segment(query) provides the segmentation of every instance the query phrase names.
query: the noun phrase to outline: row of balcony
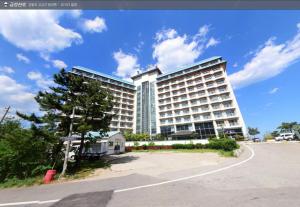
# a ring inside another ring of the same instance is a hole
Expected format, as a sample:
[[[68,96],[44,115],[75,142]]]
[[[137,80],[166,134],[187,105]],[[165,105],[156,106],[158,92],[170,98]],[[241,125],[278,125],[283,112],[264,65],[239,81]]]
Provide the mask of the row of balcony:
[[[206,84],[200,83],[196,83],[193,85],[182,86],[181,88],[171,90],[167,89],[162,92],[157,93],[160,95],[157,97],[161,98],[170,96],[172,92],[172,94],[173,96],[178,94],[182,94],[186,92],[186,89],[188,89],[188,91],[201,90],[206,90],[215,88],[215,89],[225,84],[227,84],[225,80],[226,79],[221,79],[218,81],[213,81],[205,83]]]
[[[182,123],[188,123],[200,121],[207,121],[216,119],[217,118],[210,114],[205,114],[207,115],[198,115],[183,117],[179,117],[172,119],[174,118],[160,120],[160,124],[163,125],[175,124]],[[232,119],[234,120],[227,120],[226,121],[228,121],[229,125],[235,125],[235,123],[238,123],[236,119]],[[230,115],[226,116],[223,117],[223,119],[229,119],[234,117],[236,116]],[[225,121],[226,120],[222,120],[224,121],[218,122],[220,126],[222,123],[225,124]]]
[[[182,75],[185,77],[178,78],[174,80],[171,80],[165,83],[159,85],[159,90],[165,87],[170,85],[170,84],[174,85],[175,84],[179,84],[183,82],[183,81],[187,81],[187,82],[192,80],[193,79],[202,79],[202,76],[204,80],[212,80],[214,77],[215,79],[223,76],[223,69],[219,68],[218,69],[214,71],[215,70],[209,70],[203,71],[188,75],[186,74]]]
[[[178,110],[174,110],[174,113],[170,112],[164,113],[160,113],[160,117],[163,118],[167,118],[171,117],[182,116],[192,114],[207,113],[208,111],[212,111],[208,106],[206,107],[196,107],[191,109]],[[217,113],[221,111],[225,111],[231,109],[229,110],[234,110],[232,106],[231,105],[227,105],[222,108],[220,106],[218,109],[214,109],[219,111],[214,111],[212,112]]]
[[[212,93],[207,95],[205,92],[206,91],[201,91],[189,93],[189,95],[185,94],[184,95],[176,96],[171,98],[171,97],[159,100],[159,104],[160,106],[172,103],[174,104],[177,103],[190,100],[198,99],[206,97],[212,98],[211,101],[218,100],[214,97],[216,97],[216,95],[222,95],[222,94],[230,92],[227,90],[223,90],[221,91]],[[222,96],[218,96],[220,97]]]
[[[188,100],[175,103],[170,102],[166,103],[165,102],[163,106],[162,103],[159,107],[159,110],[162,111],[169,109],[172,109],[172,104],[174,109],[185,108],[201,105],[211,104],[215,103],[222,102],[229,100],[231,100],[231,98],[228,94],[227,96],[223,96],[219,97],[210,98],[210,100],[206,99],[208,98],[203,98],[196,100]]]

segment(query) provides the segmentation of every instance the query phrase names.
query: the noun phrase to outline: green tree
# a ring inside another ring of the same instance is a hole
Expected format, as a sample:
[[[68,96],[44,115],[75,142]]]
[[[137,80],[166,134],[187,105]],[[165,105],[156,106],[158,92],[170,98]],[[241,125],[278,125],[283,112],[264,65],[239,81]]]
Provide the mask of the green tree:
[[[277,130],[273,130],[275,131],[271,132],[272,137],[274,138],[280,135],[280,134]]]
[[[280,126],[279,126],[276,128],[280,130],[280,132],[292,132],[293,127],[296,125],[298,125],[297,122],[282,122]]]
[[[248,131],[249,135],[254,136],[260,133],[258,129],[259,128],[254,128],[248,127]]]
[[[50,132],[43,129],[37,128],[33,125],[27,129],[22,128],[20,121],[16,120],[5,121],[1,126],[0,130],[0,182],[10,178],[14,178],[22,179],[33,176],[43,174],[45,170],[50,168],[54,164],[56,160],[54,159],[53,152],[56,146],[56,139],[54,135]]]
[[[40,106],[40,110],[43,112],[43,116],[37,117],[34,113],[29,116],[19,113],[20,116],[25,119],[33,122],[36,124],[46,123],[49,129],[53,130],[60,136],[64,137],[68,135],[71,122],[71,114],[75,108],[75,115],[73,119],[74,124],[72,132],[80,135],[80,145],[76,162],[76,166],[79,167],[86,134],[89,131],[98,131],[102,134],[105,134],[109,129],[109,125],[113,116],[110,112],[113,108],[113,97],[108,90],[103,88],[100,82],[92,79],[66,72],[63,68],[59,73],[54,75],[54,86],[50,87],[48,91],[40,91],[35,99]]]

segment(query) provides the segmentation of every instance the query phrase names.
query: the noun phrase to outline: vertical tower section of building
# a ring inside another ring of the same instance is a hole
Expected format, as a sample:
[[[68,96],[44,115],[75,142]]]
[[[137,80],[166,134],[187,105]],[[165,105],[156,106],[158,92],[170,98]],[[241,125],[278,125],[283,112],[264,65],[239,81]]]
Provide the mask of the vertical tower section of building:
[[[103,88],[109,91],[114,97],[114,106],[112,111],[107,113],[113,113],[114,116],[109,127],[111,131],[123,131],[128,130],[132,131],[133,127],[134,113],[134,108],[135,86],[131,83],[118,78],[89,69],[84,67],[78,66],[73,66],[71,73],[76,75],[80,75],[85,77],[100,81]]]
[[[157,115],[156,94],[156,79],[162,72],[157,68],[141,73],[136,75],[132,77],[133,82],[136,87],[136,101],[135,99],[136,106],[134,132],[137,133],[146,133],[152,135],[157,134],[157,120],[156,113]]]
[[[222,133],[231,136],[242,135],[246,136],[246,130],[244,121],[226,73],[226,61],[219,56],[210,58],[188,66],[180,68],[171,73],[163,74],[157,77],[158,119],[158,132],[167,137],[174,139],[183,139],[189,135],[193,135],[200,139],[204,139],[216,136]]]

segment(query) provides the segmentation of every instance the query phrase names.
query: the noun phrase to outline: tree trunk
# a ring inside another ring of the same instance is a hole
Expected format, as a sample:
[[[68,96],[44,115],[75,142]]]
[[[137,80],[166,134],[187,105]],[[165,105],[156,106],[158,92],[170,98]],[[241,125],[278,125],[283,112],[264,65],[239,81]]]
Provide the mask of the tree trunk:
[[[84,145],[84,137],[85,133],[81,133],[81,140],[79,149],[78,154],[78,156],[76,162],[76,168],[79,168],[80,167],[80,163],[82,158],[82,153]]]

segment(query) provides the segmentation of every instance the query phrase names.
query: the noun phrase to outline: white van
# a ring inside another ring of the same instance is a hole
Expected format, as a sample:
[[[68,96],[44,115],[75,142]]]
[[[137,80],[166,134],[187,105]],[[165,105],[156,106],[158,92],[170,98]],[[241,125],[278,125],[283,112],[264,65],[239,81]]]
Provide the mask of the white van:
[[[275,137],[275,141],[281,141],[286,140],[290,141],[294,139],[294,133],[281,133],[279,136]]]

